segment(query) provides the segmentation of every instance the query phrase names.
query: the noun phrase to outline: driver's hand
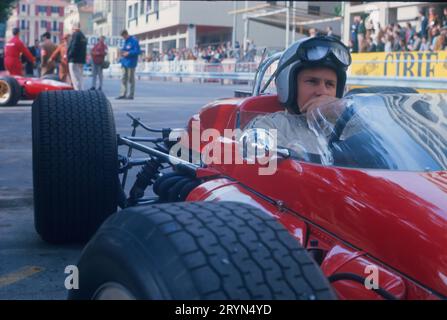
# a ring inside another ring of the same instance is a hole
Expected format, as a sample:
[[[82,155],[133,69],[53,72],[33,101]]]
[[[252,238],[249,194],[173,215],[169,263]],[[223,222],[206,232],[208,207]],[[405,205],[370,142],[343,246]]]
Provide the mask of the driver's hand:
[[[344,103],[337,103],[342,101],[339,98],[331,96],[324,95],[309,100],[303,107],[301,111],[306,113],[306,116],[308,120],[314,119],[318,117],[323,117],[331,122],[335,122],[342,112],[344,108]]]

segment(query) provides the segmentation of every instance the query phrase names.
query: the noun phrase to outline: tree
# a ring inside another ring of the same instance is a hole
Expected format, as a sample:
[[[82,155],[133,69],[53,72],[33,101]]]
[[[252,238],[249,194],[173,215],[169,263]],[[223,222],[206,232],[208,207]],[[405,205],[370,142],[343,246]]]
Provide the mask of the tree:
[[[0,23],[6,23],[8,19],[11,14],[13,7],[16,5],[17,1],[18,0],[1,0],[0,3]]]

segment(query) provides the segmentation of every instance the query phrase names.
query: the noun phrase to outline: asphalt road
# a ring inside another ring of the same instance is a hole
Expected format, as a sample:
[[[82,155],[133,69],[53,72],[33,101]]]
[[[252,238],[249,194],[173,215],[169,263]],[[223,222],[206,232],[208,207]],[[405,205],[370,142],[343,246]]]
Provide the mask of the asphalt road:
[[[31,101],[22,101],[15,107],[0,108],[0,299],[65,299],[67,294],[64,284],[67,274],[64,273],[66,266],[76,264],[82,249],[81,245],[60,246],[50,245],[42,241],[34,229],[33,214],[32,167],[31,116]],[[129,112],[139,117],[146,123],[154,127],[183,127],[191,115],[195,113],[205,104],[217,98],[231,97],[236,89],[249,90],[247,86],[222,85],[215,83],[188,83],[145,81],[137,81],[135,100],[114,100],[119,93],[119,80],[105,80],[104,91],[112,104],[118,133],[128,135],[131,131],[130,120],[125,114]],[[86,89],[90,84],[90,77],[85,84]],[[135,178],[131,174],[130,183]]]

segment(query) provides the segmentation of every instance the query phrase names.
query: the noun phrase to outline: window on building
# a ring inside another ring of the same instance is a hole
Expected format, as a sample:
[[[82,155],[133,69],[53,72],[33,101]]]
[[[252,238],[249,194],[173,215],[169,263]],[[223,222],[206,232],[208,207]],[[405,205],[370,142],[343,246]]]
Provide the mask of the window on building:
[[[128,8],[128,19],[132,19],[133,15],[132,13],[133,7],[131,4]]]
[[[54,13],[59,13],[59,7],[52,6],[51,8],[51,12]]]
[[[57,37],[53,35],[53,43],[57,43]]]
[[[58,27],[57,29],[57,21],[53,21],[53,26],[52,30],[55,31],[57,31]]]
[[[152,0],[148,0],[146,3],[146,13],[150,12],[152,7]]]
[[[26,5],[24,4],[22,4],[21,8],[21,12],[26,12]]]
[[[308,14],[313,15],[320,15],[320,6],[315,6],[309,5],[308,8]]]
[[[42,28],[46,28],[47,24],[46,25],[46,21],[42,20],[41,19],[40,26]]]
[[[25,20],[21,20],[21,29],[26,29],[26,21]]]
[[[135,3],[134,6],[134,18],[137,18],[138,14],[138,3]]]
[[[154,0],[153,4],[153,8],[155,12],[159,11],[159,0]]]
[[[145,5],[144,7],[145,0],[140,0],[140,15],[144,14],[144,9]]]
[[[46,13],[46,6],[39,6],[39,13]]]

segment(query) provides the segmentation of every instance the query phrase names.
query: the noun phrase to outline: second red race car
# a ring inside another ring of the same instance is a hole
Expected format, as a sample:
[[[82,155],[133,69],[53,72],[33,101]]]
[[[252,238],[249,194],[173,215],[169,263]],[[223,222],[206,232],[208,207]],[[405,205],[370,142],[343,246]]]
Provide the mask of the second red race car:
[[[57,81],[57,75],[53,75],[40,78],[11,75],[8,72],[4,71],[0,73],[0,107],[7,106],[15,106],[19,100],[34,100],[42,92],[60,90],[73,90],[73,87],[65,82]]]

